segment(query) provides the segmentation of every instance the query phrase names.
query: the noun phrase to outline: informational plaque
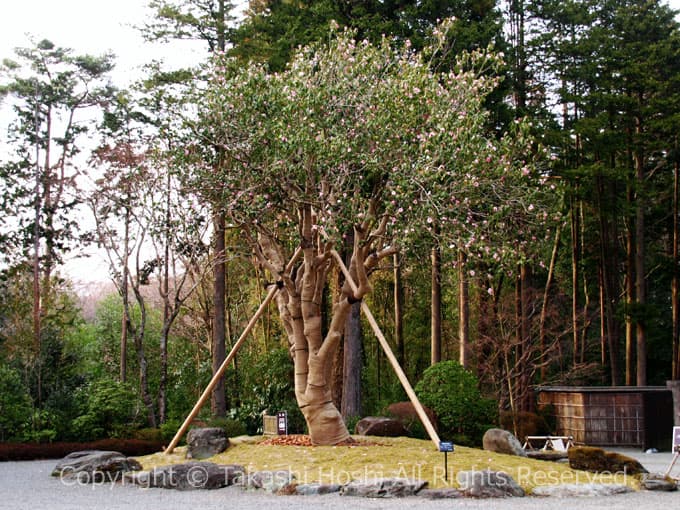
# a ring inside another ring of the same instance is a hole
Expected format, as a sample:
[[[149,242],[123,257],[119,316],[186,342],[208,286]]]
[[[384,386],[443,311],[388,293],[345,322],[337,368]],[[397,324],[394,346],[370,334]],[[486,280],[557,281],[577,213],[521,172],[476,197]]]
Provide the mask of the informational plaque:
[[[676,452],[680,452],[680,426],[677,426],[673,427],[673,451]]]
[[[277,425],[278,435],[288,435],[287,420],[287,411],[281,411],[277,413]]]
[[[445,442],[441,441],[439,445],[439,451],[442,452],[452,452],[454,451],[454,447],[452,442]]]

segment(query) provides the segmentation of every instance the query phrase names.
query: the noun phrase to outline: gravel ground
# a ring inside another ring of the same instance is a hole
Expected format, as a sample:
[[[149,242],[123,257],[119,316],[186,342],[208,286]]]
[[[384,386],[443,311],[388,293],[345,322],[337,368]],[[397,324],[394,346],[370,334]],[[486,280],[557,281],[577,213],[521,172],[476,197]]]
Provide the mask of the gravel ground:
[[[165,510],[183,509],[222,510],[230,508],[241,510],[272,510],[305,508],[334,509],[343,509],[351,506],[352,510],[369,509],[441,509],[445,508],[499,510],[543,510],[550,505],[556,504],[565,509],[598,510],[634,509],[639,510],[668,510],[680,508],[680,490],[673,493],[643,492],[601,498],[587,497],[549,500],[535,497],[491,500],[473,500],[467,499],[430,501],[419,498],[389,499],[371,499],[344,497],[337,495],[315,496],[277,496],[260,493],[246,492],[236,486],[218,490],[183,492],[159,489],[143,489],[125,484],[83,485],[54,478],[50,474],[57,461],[32,461],[28,462],[0,462],[0,509],[62,510],[83,509],[112,510],[124,509]],[[665,472],[670,463],[671,453],[646,454],[633,450],[617,450],[640,459],[647,469],[654,472]],[[680,477],[680,465],[676,465],[672,474],[676,477]]]

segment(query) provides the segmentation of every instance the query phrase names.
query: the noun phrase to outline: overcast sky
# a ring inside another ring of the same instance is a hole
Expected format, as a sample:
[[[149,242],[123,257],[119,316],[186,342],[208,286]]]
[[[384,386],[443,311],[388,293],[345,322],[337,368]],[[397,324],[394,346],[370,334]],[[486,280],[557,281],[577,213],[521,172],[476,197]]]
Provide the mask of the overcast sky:
[[[207,51],[204,43],[175,43],[171,45],[159,43],[150,44],[144,41],[135,26],[143,23],[150,13],[147,7],[148,0],[7,0],[2,7],[0,18],[0,58],[13,57],[14,47],[32,47],[29,35],[36,40],[49,39],[58,46],[72,48],[75,53],[85,53],[97,55],[110,51],[116,55],[117,68],[114,75],[115,84],[123,86],[139,75],[141,66],[155,59],[163,59],[178,66],[185,65],[203,58]]]
[[[112,50],[118,57],[118,73],[116,80],[120,86],[119,77],[123,80],[143,64],[155,58],[163,58],[181,65],[203,57],[206,48],[199,44],[186,44],[170,47],[166,45],[145,43],[134,26],[141,24],[150,13],[146,7],[149,0],[5,0],[0,11],[0,59],[13,56],[13,47],[31,47],[27,34],[31,34],[37,39],[48,39],[59,46],[72,48],[78,53],[98,54]],[[680,9],[680,0],[669,0],[669,4],[676,9]],[[242,0],[237,4],[245,4]]]

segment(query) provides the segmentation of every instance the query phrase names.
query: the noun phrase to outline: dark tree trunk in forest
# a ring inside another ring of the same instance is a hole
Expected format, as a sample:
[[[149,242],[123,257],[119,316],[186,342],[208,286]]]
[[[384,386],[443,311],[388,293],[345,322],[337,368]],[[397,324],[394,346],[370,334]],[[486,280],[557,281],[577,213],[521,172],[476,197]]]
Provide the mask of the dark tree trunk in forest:
[[[625,337],[626,359],[626,366],[625,385],[630,386],[635,385],[635,349],[634,326],[632,312],[632,308],[635,301],[635,276],[634,272],[635,264],[634,249],[635,249],[633,228],[635,227],[629,223],[626,229],[626,264],[625,287],[625,298],[627,310],[625,317]],[[630,208],[634,207],[633,200],[633,189],[629,184],[627,192],[627,201]]]
[[[171,178],[169,171],[166,177],[166,192],[164,236],[162,281],[160,283],[163,302],[163,325],[159,344],[160,358],[160,372],[158,394],[158,417],[160,425],[166,422],[167,415],[167,395],[168,373],[168,345],[171,323],[171,309],[169,301],[170,273],[170,257],[171,215],[170,202],[171,192],[170,188]]]
[[[121,296],[123,303],[123,312],[121,322],[120,355],[120,368],[119,377],[121,382],[127,382],[127,351],[129,324],[130,323],[129,312],[129,292],[128,288],[129,268],[129,246],[130,210],[126,206],[124,222],[123,257],[121,284]]]
[[[515,106],[518,118],[525,115],[527,102],[527,66],[525,36],[525,16],[526,12],[524,4],[524,0],[511,0],[509,5],[510,13],[510,27],[514,53],[514,89],[513,93]]]
[[[212,370],[215,375],[226,357],[226,347],[225,343],[226,333],[225,301],[226,283],[226,268],[225,237],[226,223],[224,214],[220,212],[215,219],[214,248],[214,279],[213,296],[214,316],[212,332]],[[224,378],[221,378],[214,388],[211,403],[211,412],[214,417],[226,417],[226,399]]]
[[[576,199],[572,197],[570,212],[571,240],[571,262],[572,284],[572,305],[571,309],[572,315],[572,342],[573,354],[572,361],[573,367],[577,365],[579,358],[579,322],[578,299],[579,275],[579,256],[580,252],[579,243],[579,218],[576,209]]]
[[[212,369],[214,375],[226,357],[226,306],[225,302],[226,284],[226,221],[224,211],[218,209],[216,213],[214,245],[214,291],[213,300],[214,313],[212,345]],[[216,21],[217,51],[224,52],[226,48],[226,17],[225,0],[218,0]],[[226,398],[224,377],[220,379],[214,389],[211,402],[211,409],[213,416],[220,417],[226,416]]]
[[[465,253],[461,250],[458,251],[459,293],[459,362],[465,368],[469,368],[470,362],[469,315],[469,282],[467,276],[466,264],[467,258]]]
[[[621,379],[619,363],[619,328],[615,316],[615,285],[614,281],[618,260],[616,255],[615,240],[616,236],[612,234],[612,227],[604,214],[604,204],[603,200],[606,192],[605,181],[602,176],[598,174],[596,191],[598,210],[600,249],[599,265],[600,283],[600,293],[602,324],[604,340],[608,354],[608,360],[610,369],[611,383],[614,386],[620,383]]]
[[[395,254],[393,258],[394,296],[394,335],[397,348],[397,358],[401,367],[405,369],[405,347],[403,333],[403,303],[404,293],[399,255]]]
[[[549,305],[550,293],[554,276],[563,225],[561,222],[557,225],[549,266],[548,273],[545,284],[543,297],[539,321],[539,338],[540,360],[540,383],[545,382],[547,373],[547,365],[548,361],[545,356],[547,344],[547,337],[546,326],[548,309]]]
[[[361,383],[362,361],[362,334],[360,308],[361,303],[357,302],[353,304],[346,320],[342,342],[343,346],[343,368],[341,412],[343,419],[361,416]],[[345,238],[345,264],[350,268],[354,242],[354,233],[350,232]]]
[[[645,183],[644,156],[641,149],[637,149],[634,154],[636,189],[635,245],[635,284],[636,302],[640,309],[646,304],[645,240],[645,206],[644,189]],[[636,333],[637,377],[636,381],[638,386],[647,386],[647,348],[645,318],[638,313],[636,319]],[[642,119],[636,117],[636,133],[639,137],[642,133]],[[638,103],[642,104],[643,100],[640,96]]]
[[[431,366],[441,361],[441,321],[442,317],[441,300],[441,257],[440,246],[435,238],[433,247],[431,249]]]
[[[362,407],[361,398],[362,345],[362,337],[360,309],[361,302],[353,303],[345,325],[343,344],[343,374],[342,397],[341,411],[342,417],[346,420],[351,417],[360,417]]]
[[[520,411],[532,411],[532,406],[530,388],[530,371],[532,367],[529,366],[528,360],[531,350],[530,319],[529,312],[530,271],[526,263],[520,263],[518,283],[519,289],[518,295],[519,297],[519,333],[518,354],[517,358],[519,378],[518,385],[518,407]]]
[[[148,373],[148,364],[144,344],[147,320],[146,306],[144,298],[139,287],[140,283],[139,279],[140,271],[139,266],[136,271],[137,277],[132,287],[139,310],[140,315],[139,322],[136,327],[132,328],[132,332],[137,358],[139,374],[139,384],[142,401],[147,409],[148,423],[150,427],[155,428],[157,424],[154,402],[149,388]],[[125,314],[130,318],[130,310],[128,309]]]
[[[679,156],[677,138],[675,146],[673,208],[672,263],[673,261],[672,282],[672,347],[673,351],[672,370],[672,380],[680,380],[680,310],[679,287],[679,278],[678,273],[680,265],[680,257],[678,252],[679,234],[679,223],[678,219],[679,209],[680,165],[678,161]]]

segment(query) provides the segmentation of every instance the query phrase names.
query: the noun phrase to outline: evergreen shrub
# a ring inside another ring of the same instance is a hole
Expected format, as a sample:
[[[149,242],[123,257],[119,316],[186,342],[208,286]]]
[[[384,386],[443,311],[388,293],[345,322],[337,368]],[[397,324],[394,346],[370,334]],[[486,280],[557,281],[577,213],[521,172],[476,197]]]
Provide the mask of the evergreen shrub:
[[[456,361],[446,361],[435,364],[424,371],[423,377],[418,383],[415,388],[416,393],[422,404],[432,409],[437,416],[440,436],[443,440],[452,440],[460,444],[469,445],[480,445],[484,432],[498,423],[497,403],[493,400],[483,397],[480,392],[478,379],[469,371],[464,368]]]

